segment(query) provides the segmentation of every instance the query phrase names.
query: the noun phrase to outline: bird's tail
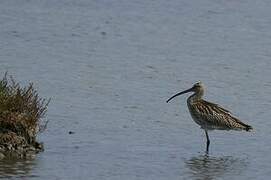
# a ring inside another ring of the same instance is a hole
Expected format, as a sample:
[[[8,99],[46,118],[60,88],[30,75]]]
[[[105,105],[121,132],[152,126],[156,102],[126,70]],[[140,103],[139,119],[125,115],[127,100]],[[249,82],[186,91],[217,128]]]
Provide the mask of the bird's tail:
[[[238,122],[242,127],[242,129],[249,132],[249,131],[253,130],[253,127],[240,121]]]
[[[233,118],[237,124],[238,123],[240,125],[239,128],[249,132],[249,131],[253,130],[253,127],[249,125],[244,123],[238,119],[234,117]]]
[[[249,131],[253,130],[252,126],[245,124],[245,130],[249,132]]]

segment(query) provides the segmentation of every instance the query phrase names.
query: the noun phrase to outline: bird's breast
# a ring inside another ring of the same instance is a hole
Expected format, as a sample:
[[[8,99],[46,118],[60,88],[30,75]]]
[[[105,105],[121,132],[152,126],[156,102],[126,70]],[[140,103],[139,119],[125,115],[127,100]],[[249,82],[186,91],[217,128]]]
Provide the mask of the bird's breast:
[[[187,104],[190,114],[192,118],[198,125],[203,126],[204,122],[203,120],[202,122],[202,120],[199,114],[200,114],[198,111],[198,109],[194,107],[193,103],[188,101]]]

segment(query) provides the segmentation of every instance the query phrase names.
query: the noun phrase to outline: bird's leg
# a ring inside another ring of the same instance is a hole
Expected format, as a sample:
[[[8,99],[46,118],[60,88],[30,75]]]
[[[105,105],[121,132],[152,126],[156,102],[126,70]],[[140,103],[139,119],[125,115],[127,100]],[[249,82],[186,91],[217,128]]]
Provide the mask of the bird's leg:
[[[206,146],[206,152],[208,155],[210,142],[207,130],[205,130],[205,134],[207,139]]]

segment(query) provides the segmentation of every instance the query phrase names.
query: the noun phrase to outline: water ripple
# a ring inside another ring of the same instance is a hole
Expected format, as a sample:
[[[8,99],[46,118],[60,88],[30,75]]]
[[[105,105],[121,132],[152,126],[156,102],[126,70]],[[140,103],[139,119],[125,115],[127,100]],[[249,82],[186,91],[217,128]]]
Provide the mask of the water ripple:
[[[206,155],[201,155],[199,156],[193,157],[185,162],[185,165],[188,169],[188,176],[192,179],[204,179],[208,180],[220,178],[226,175],[240,175],[243,170],[247,167],[247,163],[245,159],[239,158],[237,158],[230,156],[214,157]]]
[[[0,160],[0,179],[11,178],[19,178],[19,179],[27,177],[29,178],[36,177],[38,176],[31,174],[32,169],[35,167],[36,163],[37,162],[33,159],[23,159],[21,160],[11,159]]]

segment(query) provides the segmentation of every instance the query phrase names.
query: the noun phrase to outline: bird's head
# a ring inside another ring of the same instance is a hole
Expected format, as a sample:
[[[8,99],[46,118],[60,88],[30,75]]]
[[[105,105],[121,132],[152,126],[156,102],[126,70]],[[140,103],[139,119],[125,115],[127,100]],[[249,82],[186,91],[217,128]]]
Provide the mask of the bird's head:
[[[172,99],[180,95],[190,92],[194,92],[194,93],[199,95],[201,97],[203,95],[204,89],[203,83],[199,81],[200,82],[195,83],[192,87],[184,91],[178,93],[174,95],[167,100],[167,103]]]

